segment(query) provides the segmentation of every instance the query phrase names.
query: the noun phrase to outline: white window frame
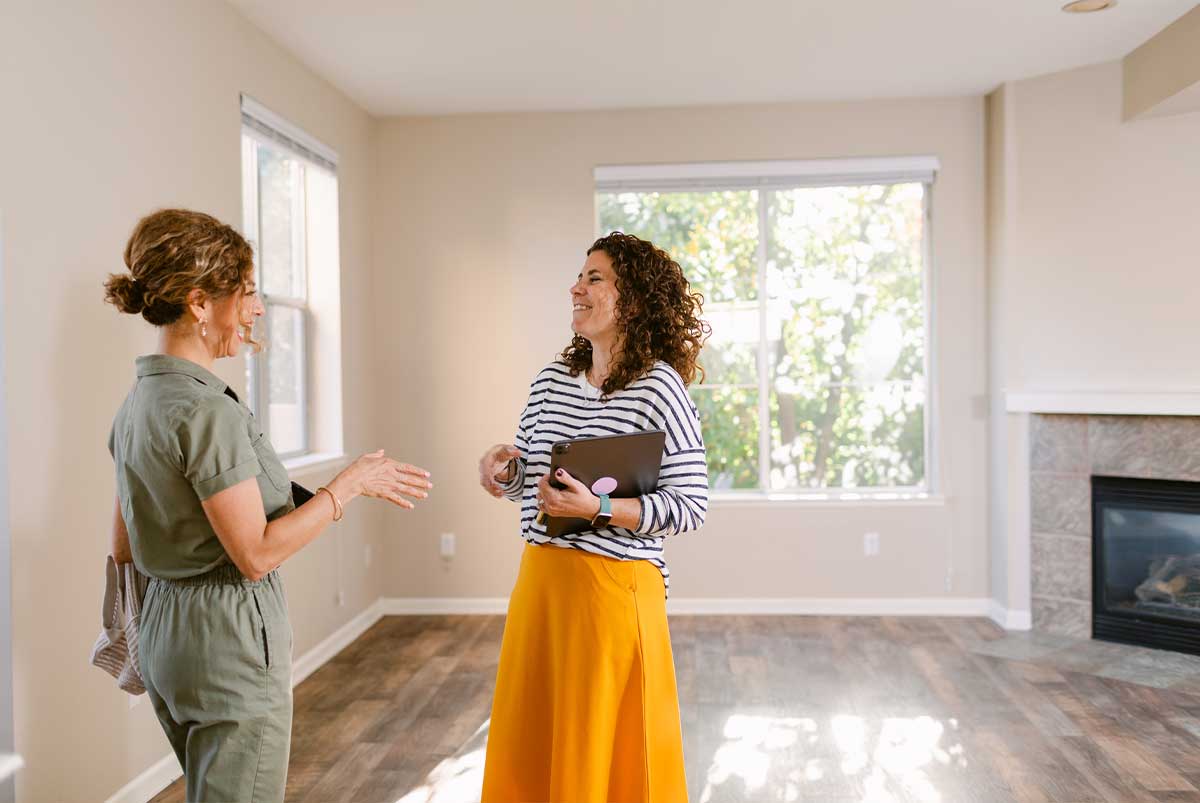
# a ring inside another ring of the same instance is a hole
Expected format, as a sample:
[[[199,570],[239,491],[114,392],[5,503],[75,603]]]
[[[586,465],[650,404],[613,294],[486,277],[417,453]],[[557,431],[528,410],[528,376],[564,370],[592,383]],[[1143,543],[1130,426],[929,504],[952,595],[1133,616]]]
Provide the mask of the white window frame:
[[[709,192],[736,190],[758,190],[758,224],[760,236],[757,249],[759,338],[756,366],[759,422],[759,475],[756,489],[731,489],[713,493],[716,498],[747,501],[761,499],[800,502],[835,500],[857,501],[928,500],[941,485],[935,449],[935,384],[932,219],[933,187],[941,162],[934,156],[827,159],[596,166],[594,170],[594,193]],[[769,355],[767,351],[769,313],[766,289],[768,218],[768,199],[765,190],[783,190],[807,187],[850,186],[914,183],[923,184],[922,288],[924,308],[924,369],[926,395],[923,413],[924,482],[911,486],[775,491],[770,489],[770,461],[771,447]],[[599,203],[595,204],[595,228],[598,235],[607,234],[600,230]],[[696,389],[710,389],[727,385],[697,384]]]
[[[341,457],[340,380],[330,390],[340,398],[332,399],[317,398],[319,394],[310,381],[317,373],[312,361],[321,350],[313,340],[316,330],[323,329],[327,335],[338,326],[321,326],[313,307],[314,278],[309,265],[307,243],[310,233],[307,170],[318,169],[337,175],[337,155],[334,150],[248,96],[242,95],[242,122],[243,218],[246,238],[254,245],[256,279],[266,314],[264,330],[269,331],[273,309],[288,308],[300,311],[299,374],[299,400],[302,440],[301,448],[282,451],[278,454],[289,468]],[[293,219],[303,221],[302,225],[293,227],[292,253],[302,274],[302,295],[288,296],[274,295],[267,292],[258,255],[261,208],[259,204],[257,146],[266,146],[297,160],[302,164],[298,193],[293,197]],[[266,436],[271,437],[269,355],[265,353],[248,355],[247,370],[248,404],[255,414]],[[325,426],[323,435],[315,430],[322,429],[314,417],[314,407],[330,407],[337,420],[335,427]],[[330,368],[340,374],[337,365]]]

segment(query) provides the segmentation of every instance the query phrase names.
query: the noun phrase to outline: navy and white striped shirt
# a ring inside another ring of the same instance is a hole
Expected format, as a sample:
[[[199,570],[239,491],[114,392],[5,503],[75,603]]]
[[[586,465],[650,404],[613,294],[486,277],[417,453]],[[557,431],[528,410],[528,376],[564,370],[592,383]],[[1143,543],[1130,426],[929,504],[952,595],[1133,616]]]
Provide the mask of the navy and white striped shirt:
[[[584,373],[572,378],[566,364],[556,360],[541,371],[533,381],[514,444],[521,452],[514,477],[503,486],[507,498],[521,502],[521,528],[524,539],[531,544],[573,548],[622,560],[646,560],[659,569],[669,592],[669,572],[663,558],[663,536],[697,529],[704,523],[708,498],[707,464],[698,413],[679,374],[667,363],[658,361],[647,374],[606,398],[588,383]],[[641,497],[642,513],[636,530],[611,526],[550,538],[544,525],[537,524],[537,483],[549,470],[551,445],[567,439],[639,432],[654,429],[664,430],[666,436],[657,489]]]

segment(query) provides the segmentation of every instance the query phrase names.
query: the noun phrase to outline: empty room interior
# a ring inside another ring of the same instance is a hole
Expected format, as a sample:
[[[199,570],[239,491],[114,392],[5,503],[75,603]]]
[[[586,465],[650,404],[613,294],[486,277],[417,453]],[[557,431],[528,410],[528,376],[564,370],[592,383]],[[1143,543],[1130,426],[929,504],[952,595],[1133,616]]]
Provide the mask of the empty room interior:
[[[1200,801],[1200,7],[1188,0],[862,0],[387,3],[381,0],[0,0],[0,370],[0,803],[275,800],[380,803],[624,803]]]

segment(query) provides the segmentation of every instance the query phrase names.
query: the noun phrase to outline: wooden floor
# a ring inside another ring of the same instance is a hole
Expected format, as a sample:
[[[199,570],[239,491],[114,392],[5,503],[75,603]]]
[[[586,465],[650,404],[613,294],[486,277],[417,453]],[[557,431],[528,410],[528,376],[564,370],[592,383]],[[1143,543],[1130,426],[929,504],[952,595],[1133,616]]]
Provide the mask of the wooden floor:
[[[1026,648],[1018,658],[995,656],[1007,636],[991,622],[975,618],[687,617],[671,618],[692,803],[839,801],[1023,801],[1200,802],[1200,695],[1071,669],[1046,657],[1051,650]],[[366,803],[471,803],[478,800],[487,718],[504,618],[495,616],[387,617],[296,689],[294,735],[287,795],[288,801],[362,801]],[[158,802],[183,800],[179,782],[155,798]]]

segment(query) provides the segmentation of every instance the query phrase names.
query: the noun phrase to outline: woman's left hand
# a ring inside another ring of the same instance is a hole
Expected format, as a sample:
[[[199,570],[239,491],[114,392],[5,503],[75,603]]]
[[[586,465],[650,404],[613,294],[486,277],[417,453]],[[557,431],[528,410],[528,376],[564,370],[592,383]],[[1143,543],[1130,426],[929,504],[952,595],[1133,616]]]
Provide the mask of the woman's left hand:
[[[599,498],[593,494],[589,488],[562,469],[558,469],[553,478],[566,487],[560,490],[551,486],[551,478],[548,474],[541,477],[538,483],[536,496],[539,510],[553,517],[571,517],[591,520],[598,514],[600,507]]]

